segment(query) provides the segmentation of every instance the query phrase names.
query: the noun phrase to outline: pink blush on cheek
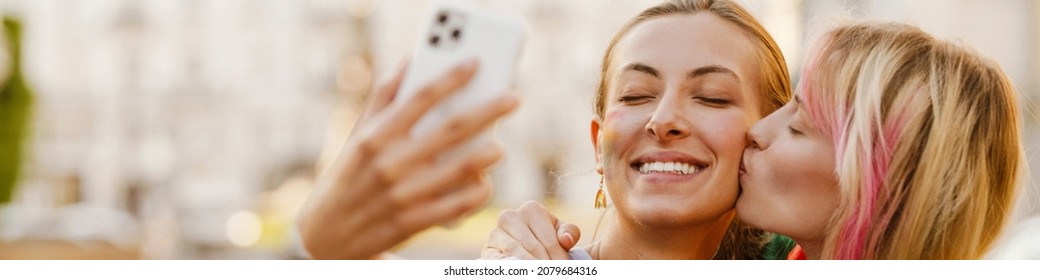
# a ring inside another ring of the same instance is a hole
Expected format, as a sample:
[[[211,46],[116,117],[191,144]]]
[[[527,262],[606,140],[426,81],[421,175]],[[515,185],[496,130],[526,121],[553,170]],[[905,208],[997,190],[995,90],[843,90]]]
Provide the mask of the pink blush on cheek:
[[[612,143],[616,141],[619,135],[615,121],[616,122],[624,120],[627,115],[623,112],[617,111],[608,111],[605,116],[601,124],[600,133],[602,136],[601,142],[602,141],[601,145],[605,143]]]

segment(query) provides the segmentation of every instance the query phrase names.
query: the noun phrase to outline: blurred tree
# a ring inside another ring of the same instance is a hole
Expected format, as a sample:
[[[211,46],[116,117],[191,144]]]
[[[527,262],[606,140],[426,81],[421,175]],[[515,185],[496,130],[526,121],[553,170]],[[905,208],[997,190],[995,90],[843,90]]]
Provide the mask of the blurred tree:
[[[21,24],[15,19],[4,17],[3,21],[4,33],[7,44],[7,51],[9,55],[9,64],[0,67],[8,67],[7,76],[0,86],[0,204],[6,203],[10,201],[20,173],[20,165],[22,158],[22,150],[29,127],[32,101],[32,94],[31,90],[24,80],[21,65]]]

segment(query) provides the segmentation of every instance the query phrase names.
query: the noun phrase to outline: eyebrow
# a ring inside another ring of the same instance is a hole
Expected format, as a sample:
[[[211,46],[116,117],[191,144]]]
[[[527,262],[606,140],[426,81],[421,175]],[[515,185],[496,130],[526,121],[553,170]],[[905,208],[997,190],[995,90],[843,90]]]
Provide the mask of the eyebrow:
[[[740,81],[740,77],[736,73],[736,72],[728,68],[722,66],[716,65],[709,65],[707,66],[700,67],[691,71],[687,74],[687,78],[690,79],[709,74],[722,74],[727,75],[739,81]]]
[[[622,68],[620,72],[622,73],[630,70],[644,73],[655,77],[660,78],[659,72],[654,68],[644,64],[640,63],[631,63]]]
[[[687,74],[687,79],[691,79],[710,74],[722,74],[727,75],[739,81],[740,79],[739,75],[737,75],[735,71],[725,67],[717,65],[709,65],[694,69]],[[655,77],[660,78],[660,75],[658,70],[650,66],[640,63],[630,63],[621,69],[621,73],[628,71],[635,71],[644,73]]]

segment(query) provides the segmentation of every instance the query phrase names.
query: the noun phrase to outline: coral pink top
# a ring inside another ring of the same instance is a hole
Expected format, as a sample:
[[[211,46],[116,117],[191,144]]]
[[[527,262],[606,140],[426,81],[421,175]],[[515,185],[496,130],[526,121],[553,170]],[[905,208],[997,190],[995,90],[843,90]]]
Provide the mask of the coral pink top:
[[[801,246],[796,244],[795,248],[790,251],[788,255],[787,260],[807,260],[806,256]]]

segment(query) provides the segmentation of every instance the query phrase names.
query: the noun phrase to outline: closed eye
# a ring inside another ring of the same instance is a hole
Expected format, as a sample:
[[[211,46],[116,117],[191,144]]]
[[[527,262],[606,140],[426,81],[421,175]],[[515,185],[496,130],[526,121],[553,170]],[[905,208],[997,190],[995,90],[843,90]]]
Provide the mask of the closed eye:
[[[804,134],[800,131],[796,129],[789,125],[788,127],[791,133],[795,135],[802,135]]]
[[[647,95],[627,95],[619,97],[618,101],[622,103],[634,103],[647,100],[648,99],[653,98],[653,96]]]
[[[715,98],[699,97],[694,98],[710,105],[720,106],[727,105],[731,104],[731,101],[726,99]]]

